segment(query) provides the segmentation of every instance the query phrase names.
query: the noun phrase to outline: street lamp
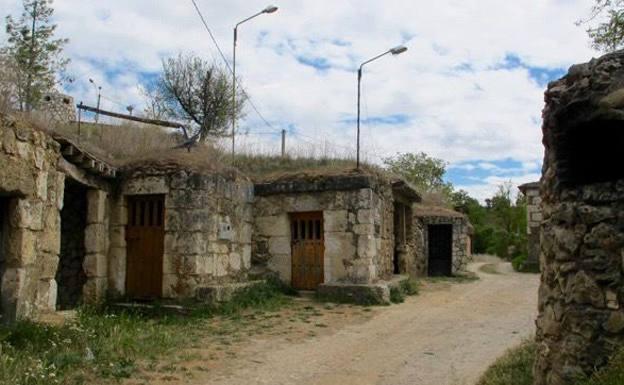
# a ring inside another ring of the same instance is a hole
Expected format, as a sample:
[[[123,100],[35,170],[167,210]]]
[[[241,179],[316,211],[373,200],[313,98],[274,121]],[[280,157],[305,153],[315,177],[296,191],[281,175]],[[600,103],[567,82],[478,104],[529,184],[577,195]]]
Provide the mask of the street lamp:
[[[97,86],[94,80],[90,78],[89,77],[89,82],[96,88],[97,96],[97,111],[95,117],[95,122],[98,123],[99,119],[99,113],[101,97],[101,91],[102,87],[101,86]]]
[[[360,109],[361,87],[361,82],[363,69],[364,65],[365,65],[386,55],[390,54],[394,55],[398,55],[407,51],[407,47],[403,46],[397,46],[373,58],[366,61],[361,64],[358,70],[358,83],[357,106],[357,155],[356,166],[359,170],[360,164]]]
[[[269,5],[261,11],[241,21],[235,25],[233,36],[233,82],[232,103],[233,101],[232,110],[232,156],[234,159],[235,151],[235,142],[236,120],[236,49],[237,43],[238,27],[242,24],[254,18],[263,14],[270,14],[276,12],[278,9],[278,7],[273,5]]]

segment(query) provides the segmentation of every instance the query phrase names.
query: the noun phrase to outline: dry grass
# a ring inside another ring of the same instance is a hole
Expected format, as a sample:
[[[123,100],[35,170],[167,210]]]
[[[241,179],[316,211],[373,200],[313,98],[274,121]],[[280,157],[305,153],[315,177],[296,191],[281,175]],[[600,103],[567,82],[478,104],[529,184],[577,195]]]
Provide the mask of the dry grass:
[[[243,154],[238,154],[232,159],[227,141],[219,140],[194,146],[190,152],[183,148],[178,148],[184,141],[182,134],[176,130],[136,123],[126,123],[119,125],[84,122],[78,127],[78,123],[64,124],[53,124],[35,113],[18,118],[25,124],[44,130],[54,136],[60,136],[102,160],[121,168],[133,168],[148,165],[177,166],[204,171],[232,172],[235,168],[256,181],[264,181],[285,178],[302,177],[311,178],[330,175],[354,175],[363,173],[387,179],[388,175],[379,167],[364,163],[359,171],[355,169],[355,161],[339,154],[333,154],[325,148],[311,148],[315,146],[292,148],[288,156],[262,155],[259,147],[245,146]]]

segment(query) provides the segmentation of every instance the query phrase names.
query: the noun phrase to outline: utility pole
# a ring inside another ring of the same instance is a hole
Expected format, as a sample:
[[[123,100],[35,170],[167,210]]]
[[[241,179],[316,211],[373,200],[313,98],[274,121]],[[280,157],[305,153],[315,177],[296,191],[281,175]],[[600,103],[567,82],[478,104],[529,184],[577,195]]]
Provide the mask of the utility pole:
[[[284,129],[282,129],[282,133],[281,138],[282,138],[281,145],[281,154],[282,158],[285,158],[286,152],[286,130]]]
[[[100,109],[101,95],[101,86],[99,86],[98,89],[97,107],[98,111]],[[95,116],[95,122],[98,123],[99,121],[99,112],[97,112]]]

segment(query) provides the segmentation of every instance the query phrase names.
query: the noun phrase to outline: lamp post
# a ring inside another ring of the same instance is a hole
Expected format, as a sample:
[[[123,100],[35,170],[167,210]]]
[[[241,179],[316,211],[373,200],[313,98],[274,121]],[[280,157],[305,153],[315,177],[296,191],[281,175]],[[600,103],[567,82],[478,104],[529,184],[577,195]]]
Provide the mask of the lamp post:
[[[358,82],[357,105],[357,149],[356,168],[359,169],[360,165],[360,109],[361,87],[361,82],[363,70],[364,65],[365,65],[386,55],[390,54],[394,55],[398,55],[408,50],[406,46],[397,46],[385,52],[366,61],[361,64],[358,70]]]
[[[268,14],[276,12],[278,9],[278,7],[273,5],[269,5],[261,11],[241,21],[235,25],[233,33],[233,66],[232,103],[232,157],[234,160],[235,152],[235,142],[236,120],[236,113],[237,108],[236,99],[236,52],[237,43],[238,27],[242,24],[254,18],[263,14]]]
[[[98,123],[99,119],[99,113],[101,97],[101,91],[102,87],[101,86],[97,86],[94,80],[90,78],[89,81],[96,89],[97,95],[97,105],[96,107],[98,111],[95,116],[95,122]]]

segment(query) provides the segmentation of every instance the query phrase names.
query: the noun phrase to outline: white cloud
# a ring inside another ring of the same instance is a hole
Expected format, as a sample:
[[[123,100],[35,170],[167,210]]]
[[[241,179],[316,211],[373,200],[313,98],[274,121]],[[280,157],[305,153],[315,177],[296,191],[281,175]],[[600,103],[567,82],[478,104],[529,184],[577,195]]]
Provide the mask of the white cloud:
[[[574,25],[575,20],[587,15],[593,0],[523,0],[512,2],[493,0],[447,0],[434,2],[353,0],[290,0],[281,2],[279,13],[259,17],[240,27],[238,68],[245,85],[259,109],[278,128],[293,125],[302,136],[288,138],[289,147],[316,141],[316,147],[345,152],[354,147],[355,127],[343,121],[355,117],[356,85],[355,70],[359,63],[399,43],[407,44],[409,51],[398,57],[388,57],[366,66],[364,75],[362,113],[364,118],[399,114],[409,117],[410,121],[393,126],[364,124],[362,132],[363,153],[371,162],[400,151],[422,151],[454,163],[508,159],[518,161],[530,177],[543,158],[540,124],[544,87],[531,78],[527,68],[496,68],[509,54],[517,55],[525,65],[549,68],[566,68],[573,63],[587,61],[592,55],[584,30]],[[213,60],[220,60],[190,1],[56,0],[55,4],[59,35],[71,38],[67,49],[77,81],[72,91],[77,100],[94,103],[95,93],[87,78],[94,78],[103,86],[103,107],[120,110],[125,105],[143,103],[136,85],[141,81],[140,72],[158,72],[162,58],[182,50],[189,50]],[[233,24],[265,7],[265,0],[245,0],[217,1],[197,0],[224,53],[230,57]],[[252,136],[241,140],[248,146],[259,148],[279,148],[279,136]],[[268,131],[251,110],[241,127],[253,131]],[[323,60],[332,67],[322,72],[298,61],[301,57]],[[480,196],[492,194],[494,180],[487,180],[470,191]],[[2,0],[4,9],[15,14],[19,8],[20,0]],[[503,175],[505,170],[491,168],[494,175]]]

